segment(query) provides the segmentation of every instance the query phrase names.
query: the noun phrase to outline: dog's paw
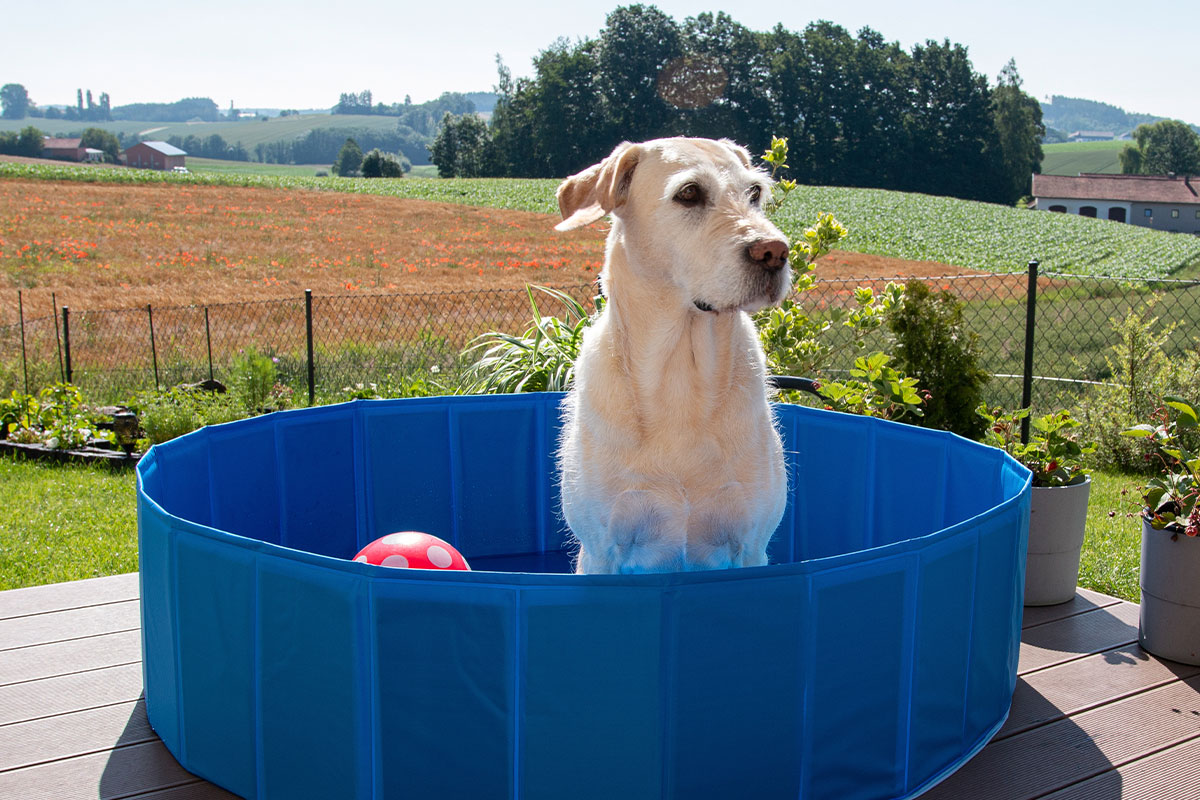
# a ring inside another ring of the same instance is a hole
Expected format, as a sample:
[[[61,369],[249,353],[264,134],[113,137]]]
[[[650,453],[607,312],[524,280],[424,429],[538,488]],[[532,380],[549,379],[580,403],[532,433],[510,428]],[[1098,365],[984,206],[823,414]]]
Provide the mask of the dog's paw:
[[[622,491],[614,502],[607,531],[608,540],[589,555],[589,571],[631,574],[677,571],[684,569],[686,550],[686,513],[681,502],[652,491],[639,489]]]

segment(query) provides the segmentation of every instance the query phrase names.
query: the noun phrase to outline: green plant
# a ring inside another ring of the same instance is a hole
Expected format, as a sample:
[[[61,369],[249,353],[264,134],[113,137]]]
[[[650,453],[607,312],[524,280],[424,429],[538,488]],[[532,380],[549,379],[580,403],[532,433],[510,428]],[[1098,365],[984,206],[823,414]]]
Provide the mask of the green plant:
[[[72,384],[56,383],[40,391],[37,398],[13,392],[8,399],[0,401],[0,420],[11,440],[26,443],[40,443],[55,449],[71,450],[86,446],[95,441],[113,441],[113,432],[97,428],[97,419],[84,405],[80,390]]]
[[[207,425],[232,421],[248,417],[248,411],[241,400],[230,395],[189,389],[173,388],[167,391],[143,393],[133,404],[138,412],[139,422],[150,444],[159,444]]]
[[[229,380],[229,389],[232,395],[236,397],[251,411],[280,408],[286,406],[284,393],[276,391],[276,361],[253,348],[238,353],[230,367]]]
[[[1181,530],[1189,536],[1200,536],[1200,455],[1185,446],[1185,436],[1196,431],[1200,426],[1196,408],[1181,397],[1165,397],[1164,405],[1154,412],[1151,423],[1139,424],[1124,432],[1126,436],[1151,439],[1155,447],[1159,466],[1159,474],[1148,482],[1143,490],[1144,516],[1152,527],[1159,530],[1169,529],[1177,533]]]
[[[1033,473],[1033,485],[1041,487],[1059,487],[1079,484],[1086,481],[1089,474],[1083,463],[1084,457],[1097,449],[1094,442],[1082,443],[1066,432],[1081,426],[1066,409],[1038,417],[1031,417],[1029,407],[1006,413],[1003,409],[980,405],[975,411],[986,425],[984,441],[1007,452]],[[1022,421],[1028,418],[1030,424],[1029,441],[1022,443],[1021,438]]]
[[[921,406],[925,401],[915,379],[904,375],[890,365],[891,357],[881,352],[876,352],[868,356],[857,358],[849,374],[851,379],[844,382],[835,381],[821,382],[819,390],[832,410],[890,419],[899,419],[908,415],[920,418],[924,413]]]
[[[967,328],[964,319],[965,304],[948,291],[933,292],[924,282],[914,279],[906,283],[903,304],[888,315],[887,323],[895,339],[895,355],[903,372],[916,378],[919,384],[930,392],[920,424],[925,427],[944,429],[977,441],[984,433],[984,420],[974,412],[983,400],[982,389],[991,376],[979,364],[978,336]]]
[[[584,331],[592,323],[592,318],[582,304],[562,291],[542,286],[526,287],[533,313],[533,321],[522,335],[516,336],[500,332],[488,332],[478,337],[463,353],[468,357],[478,356],[465,372],[463,385],[465,393],[510,393],[540,391],[564,391],[569,387],[574,373],[574,363],[579,354]],[[559,301],[566,313],[566,320],[542,314],[533,293],[535,289]],[[597,314],[603,308],[603,301],[597,298]]]
[[[31,421],[36,419],[39,409],[36,397],[13,390],[8,398],[0,399],[0,439],[4,438],[10,433],[18,429],[31,427]]]

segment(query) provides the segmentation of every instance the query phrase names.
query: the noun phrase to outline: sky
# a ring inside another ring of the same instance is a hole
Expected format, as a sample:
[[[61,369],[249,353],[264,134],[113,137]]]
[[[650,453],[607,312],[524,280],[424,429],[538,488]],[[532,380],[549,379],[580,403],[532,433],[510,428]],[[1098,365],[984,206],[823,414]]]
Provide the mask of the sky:
[[[186,97],[210,97],[222,108],[329,108],[341,93],[371,89],[375,102],[427,101],[446,91],[489,91],[495,86],[497,53],[516,76],[532,74],[531,59],[561,36],[573,40],[597,37],[616,1],[602,6],[562,0],[454,0],[450,2],[365,0],[352,3],[323,0],[210,0],[204,3],[91,2],[56,0],[51,11],[37,3],[12,3],[0,15],[0,83],[21,83],[38,105],[75,104],[76,88],[109,93],[113,106],[137,102],[171,102]],[[1056,95],[1102,101],[1125,109],[1200,124],[1200,65],[1195,56],[1194,32],[1200,28],[1200,4],[1190,0],[1161,0],[1148,6],[1105,0],[1077,3],[1016,0],[995,4],[942,0],[902,4],[892,0],[842,0],[829,4],[782,2],[717,7],[709,3],[664,0],[652,4],[679,21],[702,12],[723,10],[751,30],[766,31],[778,24],[797,32],[816,19],[831,20],[853,33],[867,25],[906,49],[929,38],[965,45],[975,69],[993,81],[1010,58],[1015,58],[1026,92],[1040,100]]]

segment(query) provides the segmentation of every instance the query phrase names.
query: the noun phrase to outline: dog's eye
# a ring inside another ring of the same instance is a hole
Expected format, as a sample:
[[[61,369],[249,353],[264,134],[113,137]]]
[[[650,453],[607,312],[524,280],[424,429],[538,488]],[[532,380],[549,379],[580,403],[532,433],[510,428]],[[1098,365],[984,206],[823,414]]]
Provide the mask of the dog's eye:
[[[750,202],[754,205],[758,205],[760,203],[762,194],[762,188],[758,185],[754,185],[749,189],[748,194]]]
[[[674,196],[675,201],[685,206],[692,207],[699,205],[704,202],[704,195],[702,190],[696,183],[688,183],[679,189]]]

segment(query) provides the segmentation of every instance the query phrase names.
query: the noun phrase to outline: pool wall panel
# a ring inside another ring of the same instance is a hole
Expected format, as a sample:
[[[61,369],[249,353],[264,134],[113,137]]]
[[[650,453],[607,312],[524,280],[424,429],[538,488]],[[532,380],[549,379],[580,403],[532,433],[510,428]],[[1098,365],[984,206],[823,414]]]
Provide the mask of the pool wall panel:
[[[552,555],[562,544],[552,471],[560,398],[534,395],[346,404],[212,428],[154,449],[139,465],[139,518],[146,701],[151,723],[184,767],[243,796],[260,798],[563,797],[630,800],[744,795],[831,800],[905,798],[951,772],[1003,725],[1015,683],[1028,512],[1028,474],[1000,453],[951,436],[787,406],[778,409],[793,493],[768,567],[710,572],[631,576],[390,570],[346,561],[363,541],[405,527],[456,538],[467,556]],[[897,524],[880,507],[907,518]]]

